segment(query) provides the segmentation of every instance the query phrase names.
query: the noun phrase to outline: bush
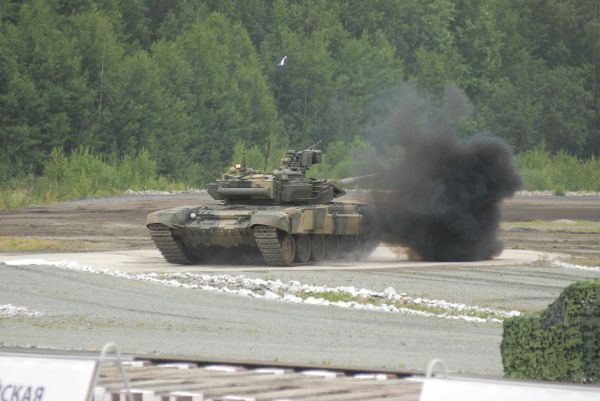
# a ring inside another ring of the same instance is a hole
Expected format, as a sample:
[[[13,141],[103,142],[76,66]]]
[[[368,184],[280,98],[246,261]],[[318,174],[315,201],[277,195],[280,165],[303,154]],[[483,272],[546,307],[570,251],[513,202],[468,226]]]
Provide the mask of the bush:
[[[600,191],[600,163],[598,159],[593,157],[587,160],[581,160],[563,151],[557,153],[553,155],[542,149],[535,149],[521,154],[517,156],[520,166],[522,174],[527,184],[527,189],[532,190],[550,190],[556,193],[564,193],[566,191]]]
[[[126,156],[121,159],[114,157],[105,160],[99,155],[86,148],[80,149],[67,156],[61,148],[53,150],[45,166],[43,175],[39,177],[28,176],[9,180],[0,189],[0,208],[17,208],[35,204],[105,195],[118,194],[128,189],[140,190],[149,189],[157,189],[182,188],[184,185],[171,183],[165,178],[157,174],[157,164],[145,150],[134,156]]]
[[[501,345],[502,359],[505,376],[509,378],[555,380],[577,382],[600,382],[600,279],[577,282],[566,288],[556,301],[543,312],[534,316],[505,319],[503,338]]]

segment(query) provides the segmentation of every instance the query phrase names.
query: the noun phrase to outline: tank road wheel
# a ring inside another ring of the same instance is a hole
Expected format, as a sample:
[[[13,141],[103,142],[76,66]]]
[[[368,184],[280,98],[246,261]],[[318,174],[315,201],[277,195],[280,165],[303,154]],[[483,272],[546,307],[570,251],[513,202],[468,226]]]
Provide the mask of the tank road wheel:
[[[364,260],[368,256],[366,251],[367,247],[367,240],[365,236],[364,235],[360,235],[356,237],[355,244],[355,249],[356,259],[360,260]]]
[[[326,256],[326,243],[324,235],[313,235],[309,238],[311,238],[311,260],[318,262],[323,260]]]
[[[293,236],[286,233],[283,233],[280,240],[282,259],[285,265],[291,265],[295,258],[296,254],[296,245]]]
[[[292,264],[296,254],[296,250],[294,238],[285,232],[269,226],[255,226],[253,229],[255,241],[266,264],[274,266],[288,266]]]
[[[348,259],[350,260],[355,259],[355,244],[354,237],[350,235],[341,236],[340,243],[340,257],[344,259]]]
[[[294,239],[296,247],[296,261],[300,263],[307,263],[311,256],[311,242],[309,236],[300,234],[301,235],[294,235]]]
[[[327,259],[332,260],[337,259],[339,255],[340,246],[339,241],[339,239],[337,235],[327,235],[325,240],[325,244]]]
[[[188,254],[187,250],[180,240],[173,237],[171,230],[166,226],[162,224],[151,224],[147,226],[151,233],[152,240],[167,262],[174,264],[192,264],[194,261]]]

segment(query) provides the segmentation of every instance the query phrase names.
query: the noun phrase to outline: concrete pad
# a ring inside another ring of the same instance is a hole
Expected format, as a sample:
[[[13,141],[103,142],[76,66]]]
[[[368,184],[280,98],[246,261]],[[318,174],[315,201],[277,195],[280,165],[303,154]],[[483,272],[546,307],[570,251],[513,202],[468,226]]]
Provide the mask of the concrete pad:
[[[463,266],[472,266],[477,267],[527,264],[542,260],[552,260],[565,255],[527,250],[506,249],[497,257],[491,260],[468,262],[433,262],[409,260],[401,248],[379,246],[366,261],[353,262],[347,261],[331,262],[314,265],[299,265],[287,267],[283,267],[260,265],[175,265],[166,262],[157,249],[70,253],[38,253],[16,254],[0,254],[0,262],[28,259],[41,259],[47,261],[58,262],[63,261],[76,262],[81,265],[102,269],[115,270],[127,272],[154,272],[158,273],[181,272],[217,273],[234,272],[294,271],[334,271],[400,269],[404,267]]]

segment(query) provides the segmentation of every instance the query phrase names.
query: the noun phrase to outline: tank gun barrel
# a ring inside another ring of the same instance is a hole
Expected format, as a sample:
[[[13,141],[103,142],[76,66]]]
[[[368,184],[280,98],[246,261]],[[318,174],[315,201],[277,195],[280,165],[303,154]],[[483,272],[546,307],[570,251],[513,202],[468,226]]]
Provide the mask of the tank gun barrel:
[[[346,193],[345,187],[353,184],[363,180],[367,178],[375,176],[375,174],[370,174],[361,176],[353,177],[349,177],[337,180],[328,180],[327,182],[333,190],[333,196],[336,198],[345,195]]]
[[[366,175],[359,176],[353,177],[349,177],[338,180],[339,182],[342,186],[346,186],[354,184],[364,180],[368,178],[374,177],[376,174],[368,174]]]

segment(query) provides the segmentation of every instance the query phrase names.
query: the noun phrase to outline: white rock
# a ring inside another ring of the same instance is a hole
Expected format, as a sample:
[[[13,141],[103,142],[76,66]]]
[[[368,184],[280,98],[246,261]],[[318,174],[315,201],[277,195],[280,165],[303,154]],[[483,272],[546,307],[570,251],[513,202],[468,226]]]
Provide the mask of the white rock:
[[[390,299],[394,299],[397,295],[397,294],[396,290],[392,287],[388,287],[383,291],[382,296],[385,298]]]
[[[267,291],[269,290],[265,291],[264,298],[270,300],[277,300],[281,298],[279,295],[271,291]]]
[[[302,298],[296,296],[292,294],[286,293],[288,294],[284,294],[283,299],[284,301],[296,303],[301,303],[303,302]]]
[[[304,303],[318,305],[329,305],[332,304],[328,301],[324,299],[320,298],[315,298],[311,296],[304,300]]]

